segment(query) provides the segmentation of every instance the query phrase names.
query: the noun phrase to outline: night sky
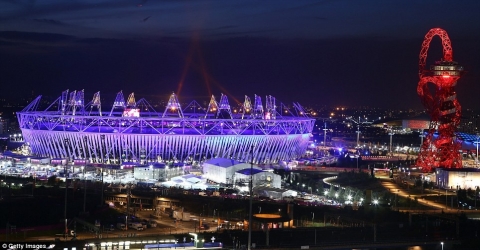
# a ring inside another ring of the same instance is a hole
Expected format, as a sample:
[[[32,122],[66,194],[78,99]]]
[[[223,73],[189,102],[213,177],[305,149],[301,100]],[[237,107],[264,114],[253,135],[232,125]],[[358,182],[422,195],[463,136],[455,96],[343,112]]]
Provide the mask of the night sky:
[[[418,56],[424,36],[431,28],[440,27],[447,31],[452,42],[454,59],[464,66],[467,72],[457,85],[458,98],[464,109],[478,109],[480,88],[480,1],[474,0],[455,1],[431,0],[400,1],[392,0],[269,1],[247,0],[242,1],[172,0],[161,1],[109,0],[41,0],[0,0],[0,97],[36,96],[40,95],[56,97],[65,89],[76,90],[85,89],[87,103],[95,92],[100,91],[103,97],[114,98],[116,92],[123,90],[125,97],[133,91],[137,99],[144,98],[148,100],[165,99],[172,91],[178,94],[180,101],[207,101],[212,93],[218,100],[221,93],[228,95],[231,104],[243,100],[244,95],[274,96],[281,102],[297,101],[304,105],[347,106],[351,107],[366,106],[383,108],[423,108],[415,91],[418,81]],[[432,42],[427,65],[441,58],[440,39],[436,38]]]

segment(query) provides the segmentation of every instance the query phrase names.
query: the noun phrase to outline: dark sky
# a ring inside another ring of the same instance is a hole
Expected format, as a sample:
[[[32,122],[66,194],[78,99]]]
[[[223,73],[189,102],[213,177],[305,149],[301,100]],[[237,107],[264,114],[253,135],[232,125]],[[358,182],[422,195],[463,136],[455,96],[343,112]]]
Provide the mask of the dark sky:
[[[177,92],[181,101],[208,101],[210,95],[228,94],[231,105],[235,100],[243,101],[244,95],[271,95],[286,103],[297,101],[304,105],[314,104],[398,108],[423,108],[415,91],[418,81],[418,57],[424,36],[431,28],[440,27],[447,31],[452,42],[454,58],[468,71],[457,85],[458,98],[464,109],[478,109],[480,89],[480,1],[472,0],[455,1],[431,0],[400,1],[392,0],[269,1],[247,0],[243,1],[169,0],[164,1],[106,0],[71,1],[59,0],[0,0],[0,96],[60,95],[64,89],[77,90],[85,89],[87,102],[97,90],[104,97],[114,97],[116,92],[123,90],[125,96],[134,91],[137,98],[164,99],[172,92]],[[440,38],[432,41],[428,60],[429,64],[441,58]]]

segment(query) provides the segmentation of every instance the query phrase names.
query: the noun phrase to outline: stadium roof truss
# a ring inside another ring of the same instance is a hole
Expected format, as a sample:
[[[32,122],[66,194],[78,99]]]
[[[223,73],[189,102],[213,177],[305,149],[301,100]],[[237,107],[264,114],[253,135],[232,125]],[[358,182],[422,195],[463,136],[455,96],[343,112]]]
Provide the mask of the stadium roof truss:
[[[243,161],[251,161],[252,155],[256,162],[277,162],[283,159],[292,159],[303,154],[306,149],[314,124],[315,120],[309,117],[300,104],[294,102],[292,111],[282,103],[276,106],[274,97],[267,96],[267,111],[270,115],[263,115],[258,111],[263,110],[259,97],[255,96],[255,111],[248,115],[241,111],[232,113],[227,98],[223,94],[219,105],[212,96],[211,102],[225,111],[228,118],[221,118],[210,113],[195,101],[188,104],[183,111],[176,95],[172,94],[163,113],[157,112],[144,98],[136,102],[133,92],[125,102],[122,92],[118,93],[109,115],[102,116],[100,102],[100,92],[95,93],[93,100],[87,104],[83,104],[83,90],[71,92],[64,91],[60,97],[46,109],[40,111],[41,95],[17,114],[24,137],[36,155],[53,157],[86,158],[93,162],[106,162],[113,159],[117,164],[119,159],[134,161],[167,159],[180,159],[219,157],[233,158]],[[129,112],[130,108],[139,111],[132,116]],[[114,111],[115,107],[122,110]]]
[[[57,115],[43,112],[41,113],[22,113],[19,121],[22,128],[51,131],[59,131],[83,133],[91,132],[100,133],[155,134],[212,135],[226,134],[237,135],[264,135],[287,134],[297,134],[310,133],[313,126],[314,120],[309,118],[303,119],[296,119],[295,122],[276,119],[274,120],[262,120],[252,119],[248,120],[236,119],[200,119],[184,118],[180,119],[170,118],[136,117],[117,117],[101,116]]]

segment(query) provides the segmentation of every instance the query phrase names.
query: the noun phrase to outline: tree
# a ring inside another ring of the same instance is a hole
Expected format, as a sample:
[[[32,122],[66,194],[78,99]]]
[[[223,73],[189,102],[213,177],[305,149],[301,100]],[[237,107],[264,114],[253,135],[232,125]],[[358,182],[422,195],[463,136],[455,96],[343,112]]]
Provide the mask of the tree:
[[[57,176],[55,175],[50,176],[47,180],[47,182],[48,184],[53,186],[54,185],[57,183]]]
[[[415,181],[415,185],[414,183],[415,187],[422,187],[422,180],[418,179],[416,180]]]
[[[328,193],[328,197],[334,197],[334,196],[336,192],[336,190],[334,186],[332,185],[331,185],[329,190]]]
[[[317,193],[322,195],[324,194],[324,190],[323,183],[321,182],[317,183],[316,183],[315,187],[316,185],[317,189],[316,187]]]

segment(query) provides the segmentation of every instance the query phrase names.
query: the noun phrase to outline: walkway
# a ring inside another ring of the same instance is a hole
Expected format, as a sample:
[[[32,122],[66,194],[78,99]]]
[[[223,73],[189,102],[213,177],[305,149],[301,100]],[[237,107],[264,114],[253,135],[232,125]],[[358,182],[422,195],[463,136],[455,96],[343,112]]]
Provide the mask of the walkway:
[[[439,212],[448,213],[458,213],[462,212],[472,214],[480,214],[480,210],[464,210],[448,207],[451,206],[450,198],[446,197],[445,202],[438,202],[426,199],[425,197],[451,196],[456,194],[445,190],[436,189],[432,190],[424,190],[422,194],[418,194],[419,190],[410,189],[396,183],[387,175],[375,176],[380,179],[382,185],[393,194],[397,195],[404,198],[409,198],[413,199],[417,198],[417,202],[422,205],[427,206]],[[421,210],[409,209],[400,209],[400,211],[412,212],[413,211],[419,211]],[[428,210],[423,211],[428,213]]]

